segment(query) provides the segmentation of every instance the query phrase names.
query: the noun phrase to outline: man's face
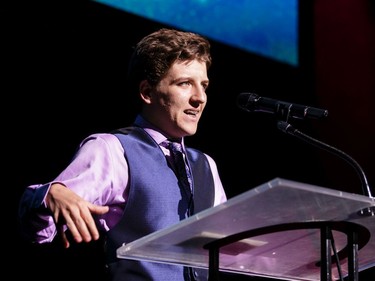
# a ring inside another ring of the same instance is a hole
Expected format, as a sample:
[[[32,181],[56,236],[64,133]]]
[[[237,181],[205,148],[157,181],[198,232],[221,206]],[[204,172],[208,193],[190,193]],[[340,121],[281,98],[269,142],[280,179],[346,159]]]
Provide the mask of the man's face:
[[[188,62],[177,62],[170,68],[166,75],[150,93],[149,98],[143,112],[147,120],[152,123],[173,138],[179,138],[185,136],[192,135],[196,133],[199,120],[205,107],[207,100],[206,90],[209,83],[207,72],[206,64],[195,60]]]

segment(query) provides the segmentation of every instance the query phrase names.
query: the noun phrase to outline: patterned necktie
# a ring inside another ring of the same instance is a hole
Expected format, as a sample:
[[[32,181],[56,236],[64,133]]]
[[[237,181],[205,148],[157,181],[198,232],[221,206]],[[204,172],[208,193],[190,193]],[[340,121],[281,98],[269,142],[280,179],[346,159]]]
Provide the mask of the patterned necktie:
[[[191,175],[190,170],[185,161],[182,150],[182,145],[177,142],[168,141],[168,147],[172,154],[176,170],[177,175],[179,180],[179,185],[185,195],[187,199],[188,205],[188,215],[191,215],[193,212],[193,204],[192,183],[192,179]]]
[[[187,205],[187,209],[184,213],[184,216],[187,212],[187,216],[191,216],[194,212],[194,205],[192,189],[192,177],[188,166],[184,159],[181,143],[175,141],[171,141],[167,140],[166,143],[166,147],[170,150],[173,161],[176,174],[178,178],[178,184],[180,188],[184,198],[186,199]],[[193,273],[192,268],[184,266],[184,280],[196,280]]]

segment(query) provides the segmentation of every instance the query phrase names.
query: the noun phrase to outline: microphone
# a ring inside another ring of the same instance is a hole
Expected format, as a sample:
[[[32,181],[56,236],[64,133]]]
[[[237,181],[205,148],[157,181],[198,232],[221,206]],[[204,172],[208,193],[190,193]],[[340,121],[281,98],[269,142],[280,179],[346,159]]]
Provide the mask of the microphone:
[[[328,116],[328,110],[292,103],[277,100],[260,96],[254,93],[241,93],[237,98],[237,106],[242,109],[248,112],[262,112],[274,114],[281,116],[281,117],[301,119],[309,118],[314,119],[320,119]]]

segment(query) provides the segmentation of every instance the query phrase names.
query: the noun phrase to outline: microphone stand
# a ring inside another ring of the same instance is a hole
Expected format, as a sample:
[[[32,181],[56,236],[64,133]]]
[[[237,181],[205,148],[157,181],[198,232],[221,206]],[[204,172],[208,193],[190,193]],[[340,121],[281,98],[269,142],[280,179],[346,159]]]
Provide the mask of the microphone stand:
[[[365,174],[363,170],[359,164],[351,157],[347,154],[340,150],[325,143],[311,137],[301,132],[288,123],[284,121],[278,121],[277,127],[285,133],[289,134],[309,143],[319,148],[321,148],[338,156],[346,161],[354,167],[361,180],[363,193],[367,196],[373,199],[374,198],[371,194],[370,188]],[[373,210],[368,210],[372,216],[375,215]]]
[[[346,161],[354,167],[360,178],[364,195],[367,195],[369,198],[374,199],[371,194],[370,188],[365,174],[363,170],[359,164],[351,157],[347,154],[340,150],[325,143],[311,137],[301,132],[288,123],[284,121],[278,121],[277,126],[282,132],[289,134],[309,143],[316,147],[321,148],[338,156]],[[336,261],[337,269],[339,273],[340,279],[338,280],[343,281],[341,269],[331,229],[327,229],[327,234],[330,238],[328,239],[331,243]],[[357,250],[355,250],[356,254],[350,258],[352,264],[352,270],[354,267],[354,271],[351,274],[349,271],[349,278],[355,278],[352,280],[358,280],[358,265]],[[358,210],[358,215],[365,216],[375,216],[375,209],[372,205],[372,207],[367,207],[359,211]],[[355,248],[355,243],[353,243],[352,247]],[[356,236],[357,235],[353,233],[352,235]]]

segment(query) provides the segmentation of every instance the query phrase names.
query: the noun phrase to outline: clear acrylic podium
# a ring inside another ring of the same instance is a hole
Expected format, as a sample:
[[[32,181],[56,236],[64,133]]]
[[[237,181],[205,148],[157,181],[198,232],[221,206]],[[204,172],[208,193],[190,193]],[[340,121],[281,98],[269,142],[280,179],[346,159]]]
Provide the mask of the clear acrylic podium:
[[[118,258],[183,265],[209,269],[209,281],[217,280],[218,272],[222,271],[261,277],[275,278],[283,280],[337,280],[341,277],[349,277],[349,280],[357,280],[358,272],[375,266],[375,198],[330,189],[279,178],[277,178],[227,200],[229,201],[201,212],[177,224],[124,245],[117,249]]]

